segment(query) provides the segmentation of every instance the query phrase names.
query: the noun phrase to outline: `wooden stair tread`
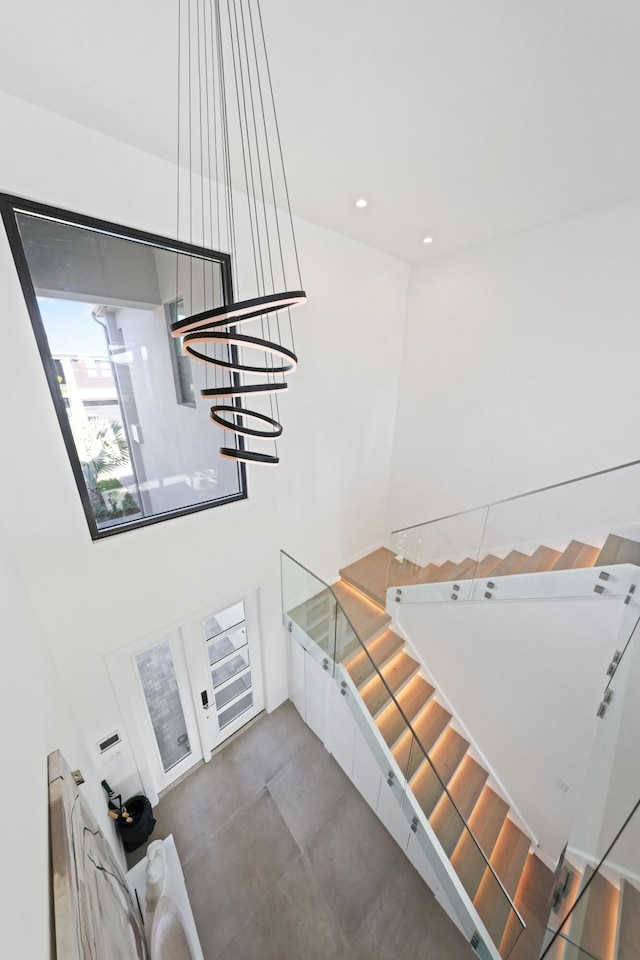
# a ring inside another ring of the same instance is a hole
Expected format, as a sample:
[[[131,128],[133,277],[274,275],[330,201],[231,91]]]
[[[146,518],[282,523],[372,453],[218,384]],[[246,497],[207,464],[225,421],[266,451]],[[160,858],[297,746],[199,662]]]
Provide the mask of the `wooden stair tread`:
[[[450,726],[444,731],[429,754],[429,761],[420,750],[414,747],[414,752],[422,762],[411,780],[411,788],[425,815],[429,817],[443,793],[443,784],[446,786],[462,759],[469,745],[467,741]]]
[[[366,644],[366,650],[361,650],[347,660],[345,665],[357,687],[361,686],[375,671],[376,667],[380,668],[396,653],[404,647],[404,642],[392,629],[386,629],[373,640]]]
[[[468,556],[464,561],[463,560],[451,574],[450,579],[455,580],[473,579],[477,566],[477,560]]]
[[[502,890],[491,870],[487,867],[481,881],[473,902],[491,937],[495,943],[500,943],[512,910],[509,900],[504,891],[513,899],[528,856],[531,840],[510,820],[506,818],[491,856],[490,863],[505,890]]]
[[[332,589],[348,620],[362,643],[366,643],[390,624],[390,619],[382,608],[353,587],[341,580],[334,584]]]
[[[529,853],[515,897],[515,905],[526,925],[524,932],[520,922],[512,910],[499,947],[502,956],[508,956],[510,960],[533,960],[540,956],[549,916],[549,902],[554,883],[554,873],[533,853]]]
[[[407,682],[419,669],[419,665],[417,661],[404,651],[400,651],[383,666],[380,671],[385,681],[389,687],[394,693],[404,686]]]
[[[516,550],[512,550],[492,571],[492,577],[496,577],[506,575],[513,575],[521,572],[522,568],[530,558],[529,556]]]
[[[443,582],[451,580],[454,573],[459,565],[452,561],[446,561],[438,566],[433,568],[431,572],[428,576],[428,582],[431,583]]]
[[[560,559],[562,555],[561,551],[554,550],[541,544],[534,552],[522,567],[519,573],[530,573],[551,571]]]
[[[397,695],[398,706],[393,703],[389,703],[376,719],[376,723],[387,745],[392,747],[400,737],[407,729],[405,718],[412,724],[419,713],[434,693],[434,687],[418,674],[412,678],[408,684]]]
[[[640,946],[640,891],[627,880],[621,880],[620,903],[615,956],[615,960],[638,960]]]
[[[488,776],[488,772],[470,756],[466,755],[451,779],[447,789],[454,801],[455,807],[444,794],[438,802],[430,818],[430,822],[447,856],[451,855],[464,829],[464,822],[470,814],[479,798]]]
[[[359,590],[365,593],[377,603],[386,606],[386,593],[390,563],[395,556],[387,549],[382,547],[340,570],[340,577],[354,586]]]
[[[380,672],[385,682],[377,674],[365,683],[360,690],[361,695],[370,712],[374,717],[381,710],[390,699],[389,690],[394,694],[404,685],[419,668],[419,664],[414,659],[404,652],[399,652],[384,666]]]
[[[625,563],[640,565],[640,542],[612,534],[610,534],[607,538],[594,565],[597,566],[604,566]]]
[[[590,567],[594,566],[600,552],[599,548],[576,540],[572,540],[564,551],[559,559],[553,566],[553,570],[560,570]]]
[[[514,897],[519,883],[531,844],[530,838],[511,821],[507,818],[499,835],[489,861],[510,896]]]
[[[570,940],[602,960],[614,960],[614,956],[618,910],[619,891],[599,873],[594,874],[593,868],[587,867],[583,879],[582,890],[592,878],[586,891],[572,913],[566,933]]]
[[[440,566],[433,563],[431,563],[426,566],[419,569],[415,575],[415,579],[411,582],[416,583],[427,583],[432,582],[432,577],[437,577]]]
[[[485,786],[468,820],[469,829],[486,857],[490,856],[505,821],[509,805],[489,787]],[[451,857],[451,861],[467,893],[472,899],[476,892],[486,868],[486,863],[473,839],[468,832],[464,831]]]
[[[488,554],[478,563],[476,571],[476,579],[483,579],[489,576],[498,565],[502,562],[500,558],[492,554]]]
[[[424,759],[424,751],[429,753],[451,719],[451,714],[436,702],[432,700],[419,715],[412,724],[416,736],[420,745],[414,745],[415,738],[411,730],[405,729],[402,735],[393,749],[393,755],[400,768],[404,772],[408,780],[412,777]]]

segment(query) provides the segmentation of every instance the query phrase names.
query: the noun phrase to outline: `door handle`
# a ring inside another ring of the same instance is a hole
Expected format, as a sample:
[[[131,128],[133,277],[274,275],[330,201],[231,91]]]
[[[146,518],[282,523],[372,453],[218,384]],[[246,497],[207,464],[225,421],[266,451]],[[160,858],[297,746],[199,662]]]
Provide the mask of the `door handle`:
[[[208,696],[208,692],[204,689],[201,693],[201,697],[203,709],[208,710],[210,706]]]

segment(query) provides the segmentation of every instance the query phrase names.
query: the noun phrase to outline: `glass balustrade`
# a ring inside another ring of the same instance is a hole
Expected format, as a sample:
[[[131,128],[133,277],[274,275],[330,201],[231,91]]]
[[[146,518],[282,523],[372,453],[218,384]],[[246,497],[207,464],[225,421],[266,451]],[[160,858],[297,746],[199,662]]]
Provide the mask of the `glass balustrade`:
[[[286,554],[281,553],[282,607],[287,623],[296,639],[311,655],[333,674],[335,666],[336,627],[337,602],[330,588],[317,577]]]
[[[612,659],[603,693],[589,762],[580,796],[580,803],[557,879],[541,957],[551,960],[635,960],[640,956],[640,755],[638,749],[638,732],[640,728],[640,631],[637,608],[626,617],[629,627],[626,641]]]
[[[632,463],[573,481],[395,531],[390,538],[387,554],[386,602],[477,601],[553,597],[587,597],[627,595],[640,581],[640,463]]]
[[[482,935],[477,954],[482,957],[496,956],[482,947],[486,939],[491,940],[502,958],[508,958],[526,926],[513,901],[514,890],[508,891],[498,877],[490,856],[483,850],[482,843],[473,833],[464,815],[464,796],[455,797],[455,787],[447,788],[450,772],[446,749],[428,751],[411,725],[383,670],[379,669],[329,586],[283,552],[282,561],[283,621],[295,639],[326,669],[344,693],[346,701],[392,795],[407,821],[407,838],[412,831],[451,901],[471,918]]]

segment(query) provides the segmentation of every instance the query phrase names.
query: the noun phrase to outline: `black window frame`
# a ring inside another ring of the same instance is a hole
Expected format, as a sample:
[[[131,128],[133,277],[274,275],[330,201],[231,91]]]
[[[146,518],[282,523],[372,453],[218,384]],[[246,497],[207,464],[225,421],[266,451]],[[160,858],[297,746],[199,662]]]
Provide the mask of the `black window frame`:
[[[165,512],[102,529],[97,526],[72,434],[66,407],[60,388],[55,362],[50,352],[48,341],[18,226],[17,213],[33,214],[173,252],[204,258],[219,263],[221,270],[223,299],[225,304],[233,302],[231,259],[229,254],[154,234],[6,193],[0,193],[0,212],[17,272],[72,471],[86,518],[92,540],[97,541],[144,527],[248,498],[246,468],[244,463],[238,461],[240,492],[223,498]],[[243,437],[237,435],[238,449],[244,449]],[[232,357],[237,363],[237,349],[232,347]],[[232,403],[240,408],[241,400],[237,397]],[[234,383],[240,383],[239,375],[234,373]]]

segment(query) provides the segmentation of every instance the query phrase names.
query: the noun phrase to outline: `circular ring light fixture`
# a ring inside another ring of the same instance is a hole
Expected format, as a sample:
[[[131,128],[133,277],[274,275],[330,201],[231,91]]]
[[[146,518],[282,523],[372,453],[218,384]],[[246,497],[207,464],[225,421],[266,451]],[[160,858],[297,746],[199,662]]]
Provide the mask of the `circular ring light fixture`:
[[[288,384],[284,383],[266,383],[264,384],[239,384],[228,387],[218,387],[202,389],[200,392],[203,398],[226,397],[242,397],[254,394],[263,394],[274,393],[288,389]]]
[[[216,405],[211,408],[210,416],[212,420],[223,428],[241,435],[272,439],[279,437],[283,431],[281,424],[276,420],[266,415],[249,410],[240,406],[228,405]],[[232,415],[255,419],[268,424],[273,429],[257,429],[234,423],[225,417],[220,416],[220,413],[227,413]]]
[[[243,449],[239,449],[223,447],[219,450],[221,456],[226,459],[230,459],[245,462],[255,462],[269,464],[275,464],[279,463],[279,457],[275,455],[260,453]]]
[[[297,357],[293,352],[277,343],[250,336],[238,334],[227,331],[222,333],[205,331],[186,333],[183,342],[183,353],[199,361],[234,371],[265,375],[276,374],[286,374],[294,372],[297,367]],[[287,358],[291,361],[277,367],[247,365],[223,360],[194,349],[193,343],[203,344],[214,343],[220,343],[236,346],[243,346],[254,347],[269,355]]]
[[[171,324],[170,330],[173,337],[178,337],[195,330],[221,327],[231,324],[236,325],[285,308],[293,308],[306,302],[306,293],[301,291],[274,294],[241,301],[202,312],[180,320]]]

